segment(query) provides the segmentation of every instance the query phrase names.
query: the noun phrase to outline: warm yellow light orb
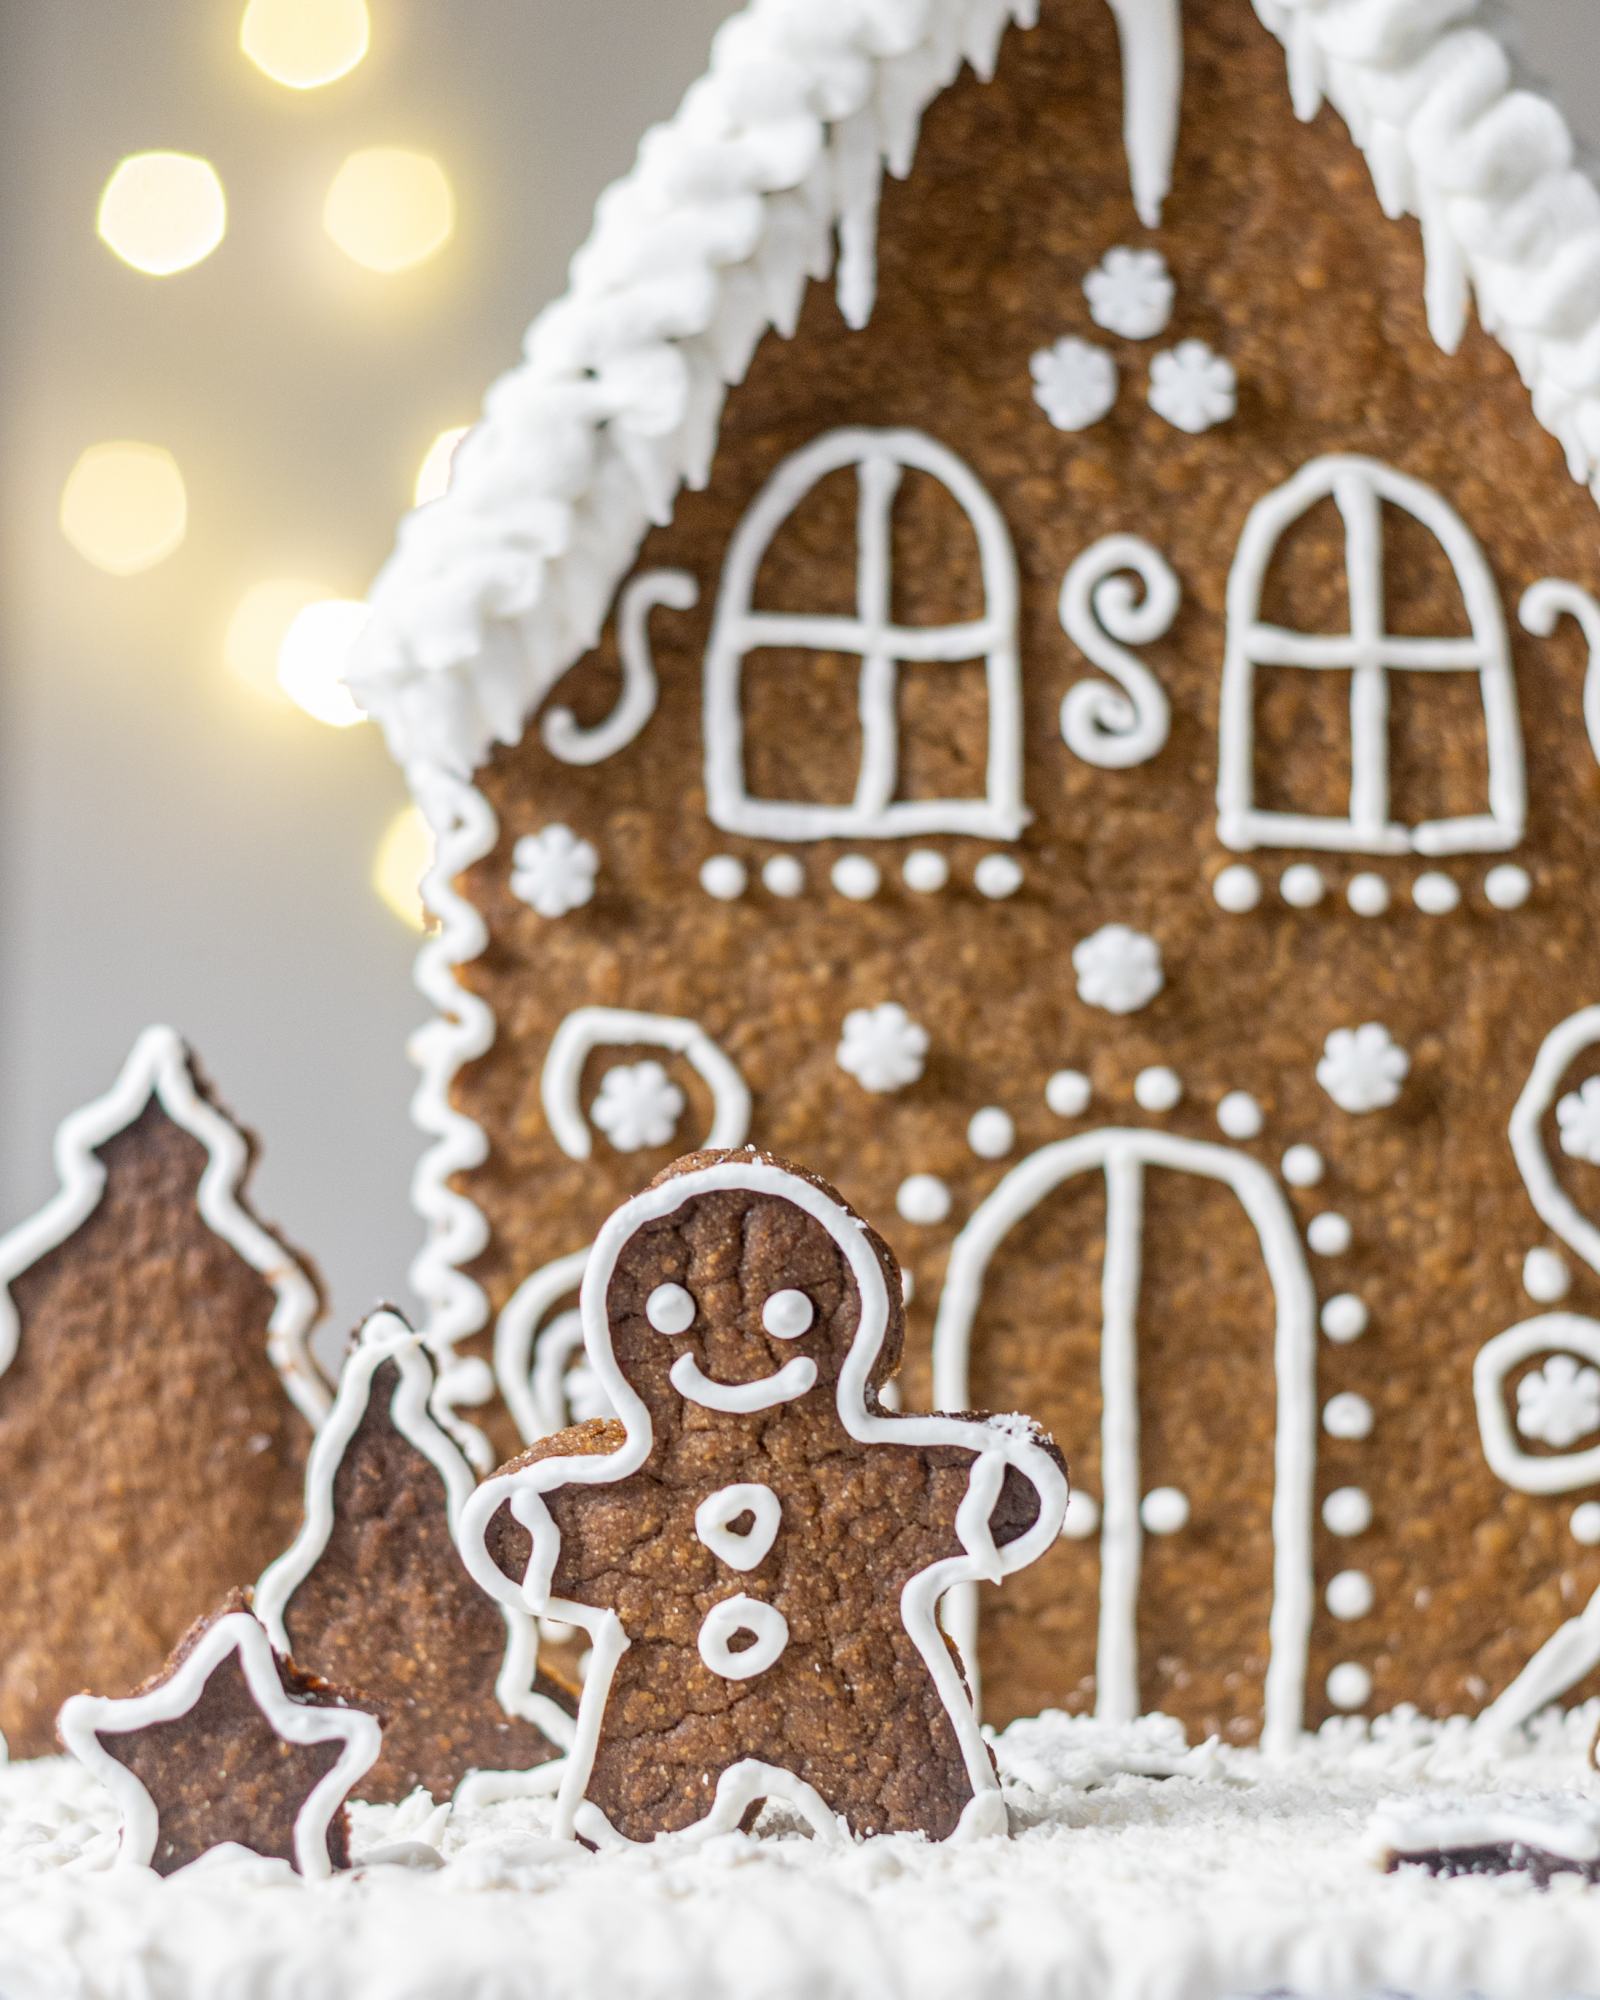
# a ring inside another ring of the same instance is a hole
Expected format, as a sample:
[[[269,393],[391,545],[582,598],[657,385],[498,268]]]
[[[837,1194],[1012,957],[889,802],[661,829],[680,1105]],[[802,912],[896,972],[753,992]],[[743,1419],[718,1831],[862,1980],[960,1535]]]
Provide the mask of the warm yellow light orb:
[[[455,199],[446,174],[431,155],[405,149],[380,147],[359,151],[346,158],[330,187],[324,206],[324,226],[332,241],[356,263],[386,276],[412,268],[436,254],[454,233]]]
[[[435,849],[434,836],[416,807],[407,807],[397,814],[382,837],[373,863],[372,884],[385,905],[412,928],[426,929],[427,915],[420,894],[421,879],[433,865]]]
[[[277,680],[284,693],[312,718],[337,728],[351,727],[365,718],[343,682],[350,652],[367,619],[367,606],[359,601],[334,599],[310,604],[297,613],[283,637],[277,659]]]
[[[310,90],[335,82],[358,66],[370,47],[370,19],[366,0],[250,0],[242,19],[239,39],[242,52],[274,81],[294,90]]]
[[[290,628],[303,609],[334,598],[334,590],[319,582],[304,578],[286,577],[267,579],[250,587],[243,595],[229,623],[222,645],[226,667],[258,693],[276,699],[283,695],[278,680],[279,654]]]
[[[124,262],[147,275],[168,276],[194,266],[211,254],[225,237],[227,216],[225,193],[215,169],[204,159],[176,152],[154,151],[127,156],[114,170],[101,194],[96,227],[101,240]]]
[[[96,444],[81,454],[63,489],[58,516],[62,533],[74,549],[94,566],[117,576],[130,576],[159,564],[181,547],[187,528],[187,498],[182,476],[172,454],[160,447],[130,440]]]
[[[442,431],[430,447],[418,471],[414,491],[414,503],[420,507],[441,497],[448,490],[454,454],[472,426],[463,425]]]

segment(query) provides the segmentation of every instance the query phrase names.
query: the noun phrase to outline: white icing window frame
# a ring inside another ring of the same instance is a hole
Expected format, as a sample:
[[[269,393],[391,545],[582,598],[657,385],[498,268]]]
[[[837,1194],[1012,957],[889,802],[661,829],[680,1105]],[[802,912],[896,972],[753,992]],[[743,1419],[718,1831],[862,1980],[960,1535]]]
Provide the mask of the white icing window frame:
[[[1014,545],[997,505],[969,467],[947,447],[918,430],[851,427],[827,433],[782,462],[739,523],[727,553],[705,665],[703,703],[707,811],[713,824],[727,832],[784,842],[809,842],[835,838],[908,838],[943,833],[1011,841],[1027,823],[1022,774],[1022,695],[1018,644],[1019,580]],[[742,683],[745,658],[760,647],[847,654],[862,660],[858,703],[863,754],[854,798],[837,804],[755,798],[746,787]],[[898,669],[902,664],[964,663],[982,659],[986,667],[990,716],[984,798],[899,801],[893,796],[899,779]],[[901,480],[908,469],[937,479],[962,508],[977,538],[984,591],[984,616],[974,622],[910,628],[892,623],[891,515]],[[759,611],[752,601],[760,566],[776,534],[821,480],[852,467],[857,471],[857,608],[854,617]]]
[[[1439,493],[1411,476],[1371,458],[1335,454],[1313,460],[1251,509],[1229,579],[1227,648],[1222,682],[1218,790],[1218,834],[1234,852],[1284,846],[1362,854],[1439,856],[1508,851],[1520,843],[1526,824],[1526,774],[1517,694],[1504,612],[1487,560],[1469,527]],[[1391,817],[1388,676],[1394,671],[1476,672],[1480,679],[1487,742],[1489,811],[1405,825]],[[1351,801],[1345,818],[1262,809],[1255,804],[1255,682],[1261,667],[1351,672]],[[1284,533],[1328,497],[1333,499],[1344,522],[1351,630],[1341,635],[1308,634],[1268,624],[1259,617],[1263,587]],[[1396,637],[1385,631],[1382,507],[1386,502],[1408,514],[1436,537],[1459,582],[1472,633],[1467,639]]]
[[[1273,1344],[1276,1409],[1273,1514],[1273,1593],[1264,1692],[1263,1749],[1277,1755],[1294,1747],[1302,1726],[1313,1607],[1313,1522],[1317,1433],[1315,1293],[1296,1221],[1279,1184],[1264,1166],[1239,1150],[1151,1129],[1104,1127],[1044,1146],[1017,1164],[975,1211],[953,1243],[933,1338],[934,1400],[940,1410],[964,1410],[970,1399],[970,1346],[991,1259],[1013,1230],[1063,1184],[1084,1173],[1102,1172],[1107,1196],[1101,1339],[1102,1455],[1101,1566],[1096,1674],[1096,1717],[1116,1723],[1134,1722],[1143,1711],[1139,1691],[1137,1618],[1143,1547],[1138,1368],[1138,1306],[1143,1257],[1144,1181],[1150,1167],[1220,1182],[1234,1193],[1256,1233],[1276,1304]],[[976,1695],[977,1594],[967,1585],[949,1598],[944,1626],[961,1653]]]

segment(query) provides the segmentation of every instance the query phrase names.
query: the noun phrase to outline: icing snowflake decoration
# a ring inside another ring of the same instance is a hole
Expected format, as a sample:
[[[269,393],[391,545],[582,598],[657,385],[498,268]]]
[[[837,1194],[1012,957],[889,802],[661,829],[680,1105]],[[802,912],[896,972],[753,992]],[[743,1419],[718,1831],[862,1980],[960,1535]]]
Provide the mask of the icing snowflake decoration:
[[[1162,255],[1156,250],[1119,247],[1109,250],[1100,264],[1083,281],[1091,318],[1101,329],[1130,340],[1153,339],[1165,330],[1171,318],[1175,296],[1175,286]]]
[[[1034,384],[1034,398],[1055,428],[1066,433],[1086,430],[1104,418],[1114,406],[1118,389],[1118,370],[1109,352],[1077,337],[1067,336],[1033,355],[1030,366]]]
[[[1072,954],[1079,998],[1085,1003],[1119,1016],[1134,1013],[1149,1004],[1163,990],[1164,976],[1160,947],[1153,938],[1128,926],[1111,923],[1076,945]]]
[[[1153,358],[1150,374],[1149,403],[1154,412],[1175,428],[1195,436],[1232,418],[1237,408],[1237,379],[1233,366],[1202,341],[1192,338]]]
[[[1600,1164],[1600,1075],[1587,1078],[1578,1090],[1562,1097],[1556,1107],[1562,1150],[1570,1157],[1592,1164]]]
[[[1565,1449],[1600,1428],[1600,1368],[1581,1365],[1575,1356],[1562,1353],[1550,1355],[1543,1367],[1528,1374],[1517,1385],[1516,1426],[1523,1436],[1556,1449]]]
[[[520,838],[513,851],[512,892],[539,915],[553,920],[588,904],[593,897],[599,861],[595,848],[563,824],[551,824],[537,833]]]
[[[887,1002],[874,1007],[854,1010],[846,1016],[836,1057],[839,1067],[855,1078],[863,1089],[876,1094],[895,1092],[917,1082],[922,1075],[931,1038],[899,1003]]]
[[[593,1119],[619,1152],[633,1152],[669,1143],[685,1108],[685,1096],[658,1061],[644,1060],[633,1064],[614,1067],[604,1075],[592,1113]]]
[[[1363,1114],[1389,1108],[1397,1101],[1410,1068],[1410,1056],[1380,1023],[1368,1023],[1354,1029],[1338,1029],[1329,1035],[1315,1074],[1320,1085],[1338,1107],[1351,1114]]]

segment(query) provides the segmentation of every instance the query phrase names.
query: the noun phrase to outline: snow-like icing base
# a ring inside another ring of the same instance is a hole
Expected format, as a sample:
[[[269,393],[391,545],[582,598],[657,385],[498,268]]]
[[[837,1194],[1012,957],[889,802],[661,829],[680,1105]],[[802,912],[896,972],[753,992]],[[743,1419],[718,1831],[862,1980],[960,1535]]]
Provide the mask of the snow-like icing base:
[[[1437,1880],[1419,1870],[1382,1874],[1375,1831],[1412,1812],[1436,1831],[1510,1812],[1549,1827],[1594,1822],[1600,1778],[1586,1760],[1600,1708],[1547,1719],[1509,1754],[1476,1748],[1466,1723],[1428,1724],[1401,1712],[1371,1725],[1333,1724],[1276,1765],[1249,1751],[1186,1744],[1162,1717],[1119,1730],[1047,1713],[994,1739],[1016,1837],[940,1848],[906,1837],[827,1847],[776,1824],[759,1834],[596,1854],[548,1838],[549,1803],[531,1798],[454,1812],[419,1795],[397,1808],[355,1808],[355,1872],[308,1886],[281,1864],[225,1849],[164,1882],[143,1868],[116,1868],[112,1810],[83,1772],[59,1759],[0,1769],[0,1992],[9,2000],[70,2000],[70,1996],[290,1996],[305,2000],[497,2000],[514,1995],[764,2000],[954,2000],[1208,2000],[1279,1992],[1326,2000],[1381,1994],[1521,2000],[1600,1995],[1600,1892],[1568,1876],[1542,1894],[1523,1876]]]

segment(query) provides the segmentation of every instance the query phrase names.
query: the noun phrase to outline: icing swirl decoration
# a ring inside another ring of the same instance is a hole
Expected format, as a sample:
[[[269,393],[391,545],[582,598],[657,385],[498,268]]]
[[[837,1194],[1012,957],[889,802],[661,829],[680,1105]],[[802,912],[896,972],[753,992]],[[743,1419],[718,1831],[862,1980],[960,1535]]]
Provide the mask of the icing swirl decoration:
[[[1127,649],[1161,640],[1170,630],[1181,604],[1181,588],[1169,564],[1152,546],[1135,535],[1119,534],[1103,538],[1075,560],[1063,581],[1058,617],[1067,636],[1116,686],[1097,681],[1081,682],[1061,702],[1061,736],[1075,756],[1099,768],[1122,769],[1150,760],[1164,747],[1170,731],[1170,706],[1160,683]],[[1129,575],[1137,578],[1143,596],[1137,596]]]

